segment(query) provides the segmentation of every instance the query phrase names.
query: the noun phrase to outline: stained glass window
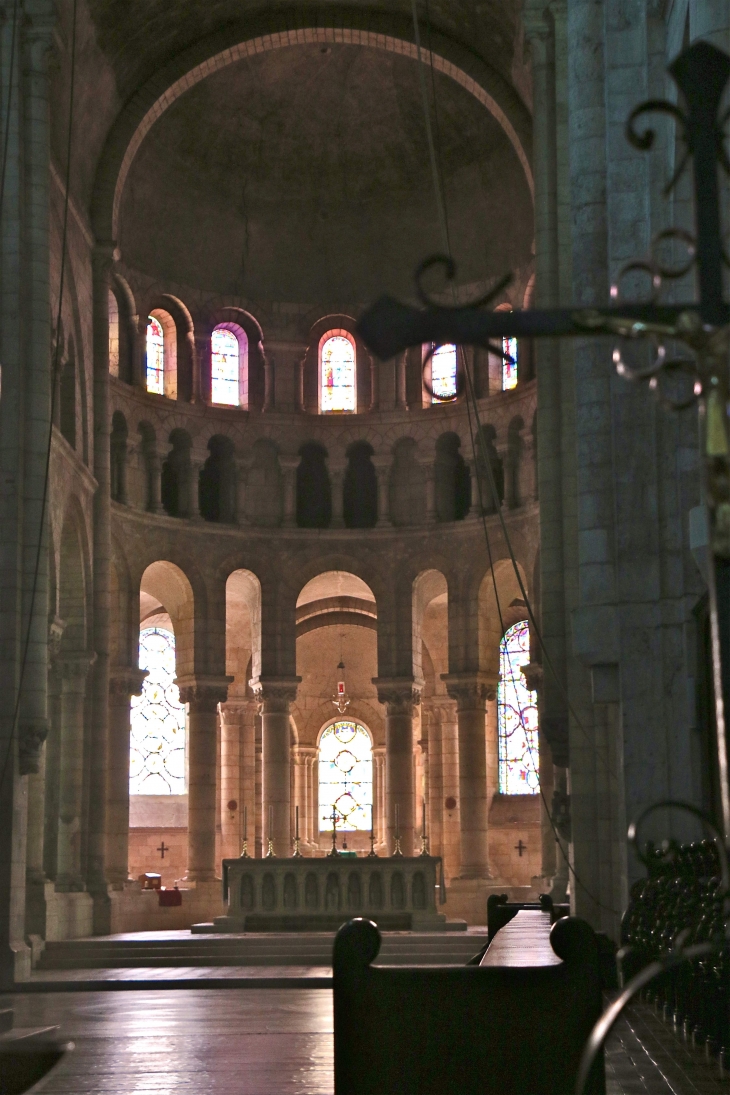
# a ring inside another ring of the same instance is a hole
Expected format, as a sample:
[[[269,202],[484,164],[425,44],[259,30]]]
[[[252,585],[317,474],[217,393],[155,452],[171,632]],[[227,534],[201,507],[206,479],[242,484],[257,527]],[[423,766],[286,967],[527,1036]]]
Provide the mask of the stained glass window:
[[[340,335],[333,335],[326,340],[321,351],[321,381],[320,408],[322,413],[343,412],[354,412],[356,408],[355,367],[355,353],[353,345],[348,338]]]
[[[119,309],[117,300],[113,292],[109,289],[108,294],[109,330],[109,371],[112,376],[119,377],[119,372],[120,352],[119,339]]]
[[[503,358],[502,369],[502,390],[509,390],[516,387],[518,379],[518,356],[517,339],[513,337],[505,337],[502,341],[503,352],[509,355],[512,361],[509,361]]]
[[[457,347],[451,344],[435,347],[431,359],[431,375],[432,403],[437,403],[441,400],[454,398],[457,391]]]
[[[185,707],[180,703],[178,688],[173,682],[176,674],[175,641],[173,633],[167,629],[152,627],[141,630],[139,645],[139,667],[149,671],[143,683],[142,696],[132,696],[131,707],[130,767],[130,795],[150,794],[161,795],[185,793]]]
[[[499,789],[502,794],[535,794],[539,792],[538,755],[538,718],[536,693],[528,689],[522,669],[530,660],[529,621],[522,621],[507,629],[500,643],[500,674],[498,692]]]
[[[148,391],[164,395],[164,336],[161,323],[154,316],[149,316],[146,334],[146,386]]]
[[[337,813],[337,831],[367,830],[371,828],[373,798],[372,793],[372,745],[370,736],[363,726],[353,720],[341,720],[327,727],[321,736],[319,751],[319,826],[321,831],[331,831],[333,808]]]
[[[211,395],[213,403],[237,406],[240,404],[239,387],[239,343],[237,337],[232,331],[218,327],[212,333],[212,391]]]

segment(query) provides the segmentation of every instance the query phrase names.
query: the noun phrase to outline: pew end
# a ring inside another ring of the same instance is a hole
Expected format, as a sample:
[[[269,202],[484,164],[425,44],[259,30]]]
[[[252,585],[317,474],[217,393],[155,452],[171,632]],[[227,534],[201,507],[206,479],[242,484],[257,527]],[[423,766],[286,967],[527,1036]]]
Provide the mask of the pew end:
[[[340,929],[334,943],[333,968],[336,1095],[569,1095],[573,1091],[581,1054],[602,1007],[598,947],[591,926],[576,918],[563,918],[549,928],[549,960],[531,965],[512,964],[453,967],[373,967],[380,947],[380,933],[373,921],[354,919]],[[596,1063],[586,1088],[587,1095],[606,1095],[602,1056]]]

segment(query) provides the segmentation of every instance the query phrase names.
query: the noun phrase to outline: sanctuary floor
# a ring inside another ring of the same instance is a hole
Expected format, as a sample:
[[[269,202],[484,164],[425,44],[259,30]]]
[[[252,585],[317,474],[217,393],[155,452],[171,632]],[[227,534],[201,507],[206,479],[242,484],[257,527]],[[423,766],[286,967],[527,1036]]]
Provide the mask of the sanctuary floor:
[[[75,1048],[52,1074],[43,1089],[45,1095],[292,1095],[331,1095],[333,1088],[333,1048],[331,992],[320,989],[254,989],[47,993],[17,994],[5,1001],[14,1008],[17,1026],[59,1024],[61,1037],[75,1041]],[[613,1036],[607,1054],[607,1095],[730,1095],[730,1080],[720,1080],[716,1067],[706,1064],[701,1053],[690,1050],[664,1026],[649,1009],[639,1005]]]

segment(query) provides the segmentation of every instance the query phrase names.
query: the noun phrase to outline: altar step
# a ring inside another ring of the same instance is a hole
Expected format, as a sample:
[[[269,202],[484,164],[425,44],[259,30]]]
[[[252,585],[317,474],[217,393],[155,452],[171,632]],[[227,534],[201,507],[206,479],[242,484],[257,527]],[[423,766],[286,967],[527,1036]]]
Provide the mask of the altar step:
[[[165,933],[162,938],[154,938],[154,932],[105,937],[96,937],[48,943],[38,963],[38,970],[111,969],[115,968],[261,966],[330,967],[335,933],[250,934],[218,936],[189,934],[185,932]],[[463,965],[485,944],[487,933],[482,932],[438,933],[384,933],[381,950],[375,965]]]

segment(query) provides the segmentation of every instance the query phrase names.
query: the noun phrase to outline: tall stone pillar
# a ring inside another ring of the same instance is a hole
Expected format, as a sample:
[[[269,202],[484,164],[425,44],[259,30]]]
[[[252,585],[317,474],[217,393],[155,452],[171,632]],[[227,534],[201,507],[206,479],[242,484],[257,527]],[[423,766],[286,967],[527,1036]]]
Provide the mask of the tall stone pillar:
[[[432,524],[436,522],[435,470],[435,465],[433,457],[429,457],[421,462],[425,477],[426,491],[426,510],[425,519],[428,524]]]
[[[129,812],[130,701],[132,695],[140,695],[147,671],[132,667],[115,667],[111,670],[109,685],[109,758],[106,787],[107,795],[107,842],[106,849],[107,881],[117,890],[128,880]]]
[[[213,881],[216,876],[215,847],[216,841],[216,797],[218,704],[225,702],[232,677],[195,675],[176,679],[181,702],[189,705],[188,712],[188,856],[187,881],[196,883]]]
[[[243,828],[244,806],[246,809],[248,852],[253,855],[255,816],[254,793],[254,732],[253,721],[256,705],[252,698],[239,701],[229,701],[221,705],[221,840],[222,858],[235,858],[241,854],[244,835]]]
[[[262,734],[262,832],[263,855],[268,851],[270,807],[272,820],[271,833],[274,855],[282,857],[292,854],[291,806],[291,748],[290,705],[296,697],[297,686],[300,681],[298,677],[277,678],[272,677],[259,679],[257,693],[261,704]]]
[[[426,800],[427,804],[427,833],[429,850],[432,855],[442,855],[442,829],[444,804],[443,783],[443,767],[441,729],[440,721],[430,700],[428,706],[422,707],[422,727],[427,733],[425,744],[428,754]]]
[[[236,461],[236,523],[240,526],[244,526],[249,523],[247,518],[246,509],[246,503],[249,462],[243,458]]]
[[[378,510],[376,523],[378,527],[389,527],[392,523],[389,512],[389,477],[391,466],[391,459],[386,456],[376,457],[372,459],[376,470],[378,494]]]
[[[487,767],[486,746],[486,702],[488,698],[494,699],[496,693],[476,674],[446,674],[442,678],[445,682],[449,696],[456,701],[459,768],[459,789],[461,836],[461,878],[489,878],[487,831],[488,823]]]
[[[191,521],[199,523],[204,520],[200,512],[200,477],[205,461],[191,460],[189,490],[190,494],[189,503],[189,511],[188,516]]]
[[[461,872],[461,829],[458,737],[456,706],[450,698],[440,696],[438,704],[434,703],[435,718],[438,722],[441,741],[442,788],[442,835],[441,839],[445,873],[448,879],[459,877]]]
[[[415,708],[420,702],[420,689],[411,678],[375,678],[373,682],[377,687],[379,702],[386,706],[386,756],[385,773],[386,837],[389,853],[393,851],[395,844],[395,808],[397,804],[401,850],[405,856],[412,855],[414,850],[414,814],[415,810],[413,721]]]
[[[295,788],[295,799],[294,804],[299,806],[299,821],[300,843],[303,854],[310,854],[313,846],[312,836],[314,828],[315,799],[313,779],[317,750],[311,747],[297,746],[294,754],[295,776],[294,782]]]
[[[59,785],[59,810],[56,889],[61,892],[84,891],[85,887],[81,866],[81,838],[83,802],[84,731],[87,679],[92,659],[86,653],[74,656],[66,655],[61,664],[61,739]]]
[[[300,456],[279,456],[279,462],[284,476],[284,511],[283,526],[288,527],[296,527],[296,474],[301,458]]]
[[[387,851],[386,840],[385,775],[385,760],[386,752],[384,747],[375,747],[373,751],[373,824],[376,846],[383,851]]]
[[[344,528],[344,496],[343,492],[344,484],[345,466],[340,464],[330,464],[329,469],[331,484],[332,512],[331,523],[331,527],[336,528]]]

